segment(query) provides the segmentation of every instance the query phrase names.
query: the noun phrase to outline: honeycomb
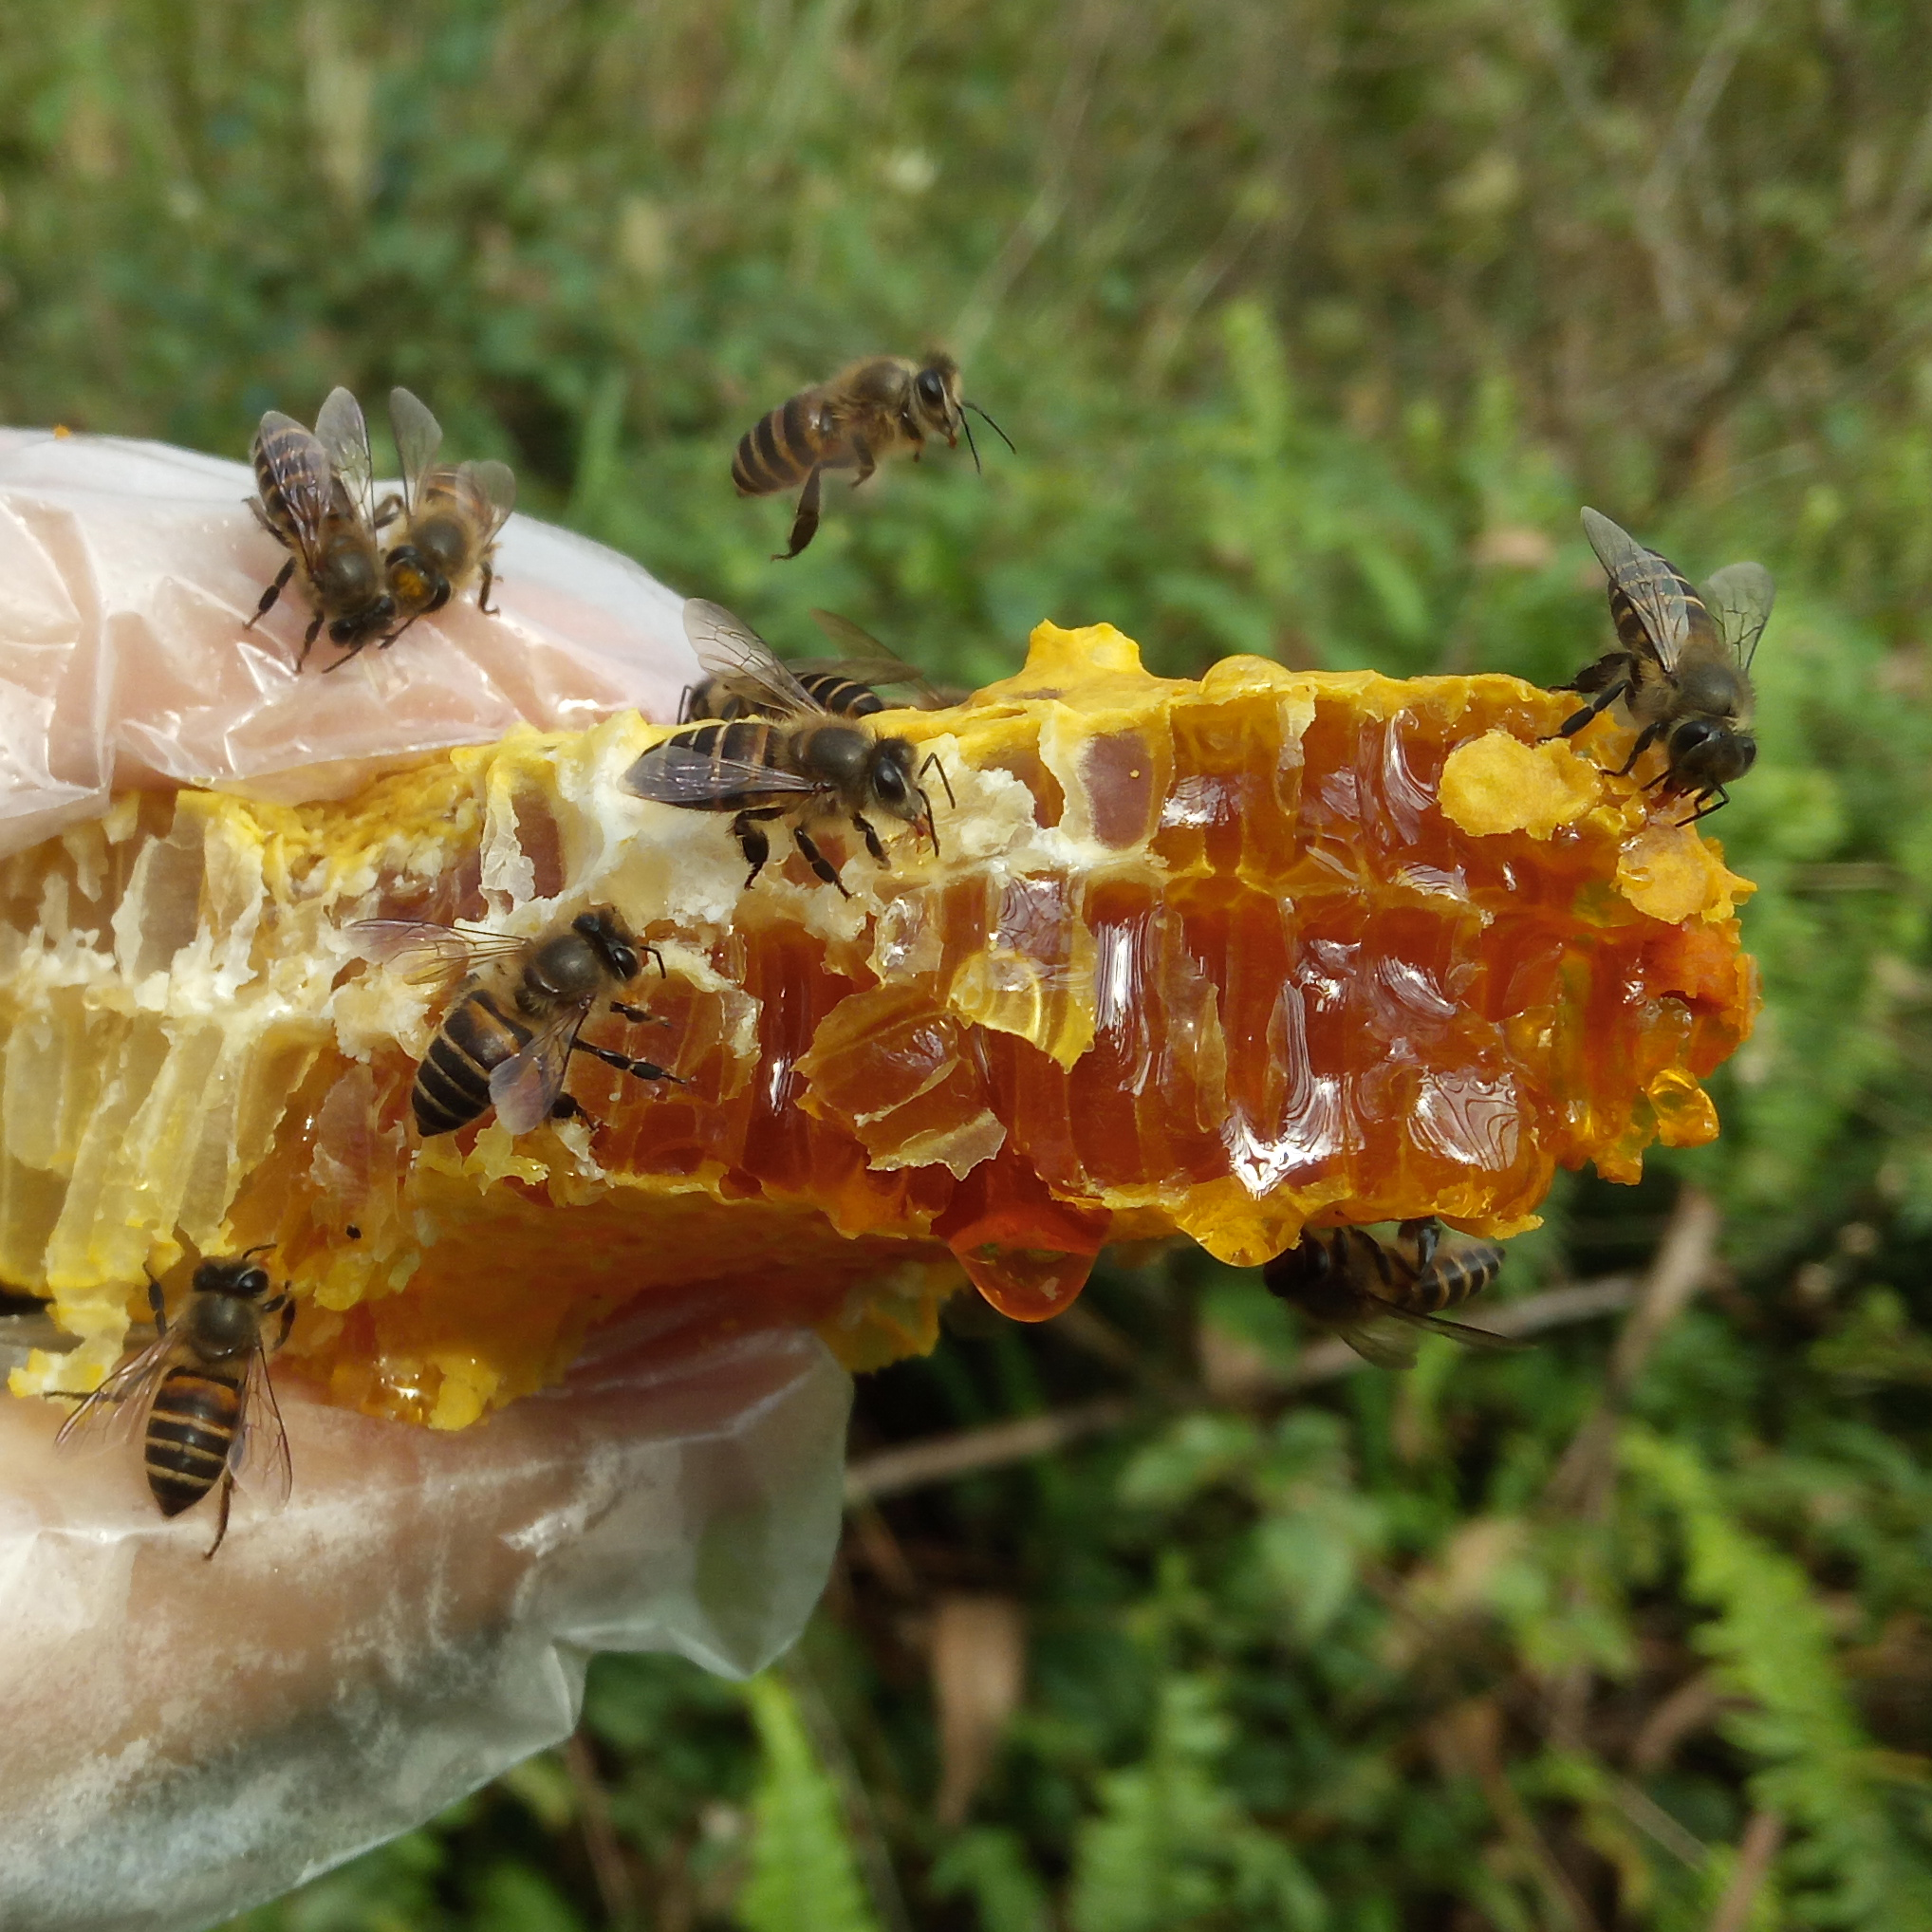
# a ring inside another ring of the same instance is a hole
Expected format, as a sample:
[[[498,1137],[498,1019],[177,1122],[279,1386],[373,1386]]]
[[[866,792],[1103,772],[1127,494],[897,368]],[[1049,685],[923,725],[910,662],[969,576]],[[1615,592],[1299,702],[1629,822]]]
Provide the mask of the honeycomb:
[[[679,1327],[810,1322],[857,1367],[931,1346],[938,1302],[967,1278],[1008,1316],[1038,1321],[1071,1303],[1104,1243],[1187,1235],[1231,1265],[1256,1266],[1317,1225],[1437,1215],[1478,1235],[1528,1227],[1559,1164],[1633,1180],[1646,1145],[1704,1142],[1718,1126],[1700,1082],[1749,1031],[1756,994],[1719,847],[1609,771],[1626,739],[1606,720],[1572,745],[1545,743],[1570,702],[1497,675],[1399,681],[1231,658],[1196,681],[1155,678],[1117,630],[1039,627],[1024,670],[949,711],[891,714],[882,722],[939,754],[957,802],[938,808],[939,849],[901,829],[883,871],[832,824],[820,836],[854,897],[820,885],[783,841],[752,888],[724,819],[637,800],[618,780],[662,731],[635,716],[434,755],[344,800],[301,807],[196,789],[121,795],[105,815],[0,864],[0,1276],[46,1295],[80,1347],[15,1372],[19,1390],[92,1385],[114,1361],[141,1301],[142,1269],[268,1241],[301,1307],[281,1367],[362,1409],[455,1428],[559,1375],[597,1323],[626,1306]],[[666,1027],[598,1012],[585,1037],[675,1068],[683,1086],[648,1086],[579,1055],[569,1088],[590,1114],[512,1140],[493,1120],[424,1143],[409,1125],[408,1087],[439,1016],[437,994],[361,959],[343,928],[362,918],[480,920],[530,935],[606,901],[661,950],[665,968],[631,990]]]

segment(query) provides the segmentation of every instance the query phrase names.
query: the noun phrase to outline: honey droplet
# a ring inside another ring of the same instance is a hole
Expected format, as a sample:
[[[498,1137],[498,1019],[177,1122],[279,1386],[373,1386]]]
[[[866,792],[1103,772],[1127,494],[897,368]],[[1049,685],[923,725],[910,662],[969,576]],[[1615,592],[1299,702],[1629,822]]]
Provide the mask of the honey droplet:
[[[1091,1271],[1095,1256],[1037,1248],[1005,1248],[992,1242],[953,1251],[965,1273],[987,1302],[1012,1320],[1040,1323],[1063,1311],[1079,1293]]]

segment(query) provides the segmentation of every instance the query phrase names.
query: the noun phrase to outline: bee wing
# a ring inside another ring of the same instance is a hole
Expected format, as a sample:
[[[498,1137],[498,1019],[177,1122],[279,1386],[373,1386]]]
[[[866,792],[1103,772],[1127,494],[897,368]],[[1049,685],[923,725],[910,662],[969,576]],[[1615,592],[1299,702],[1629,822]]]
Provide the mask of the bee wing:
[[[68,1451],[127,1441],[140,1433],[155,1389],[176,1354],[174,1337],[164,1333],[121,1365],[68,1416],[56,1436],[57,1447]]]
[[[499,1121],[513,1136],[529,1132],[546,1123],[563,1089],[574,1041],[588,1011],[588,1004],[565,1011],[536,1031],[524,1049],[492,1069],[489,1083],[491,1098]]]
[[[247,1471],[253,1485],[276,1506],[287,1502],[292,1487],[292,1470],[285,1425],[273,1392],[267,1349],[258,1337],[251,1355],[243,1390],[241,1424],[230,1456],[230,1471],[239,1477]]]
[[[1445,1335],[1464,1346],[1490,1352],[1518,1352],[1533,1346],[1526,1341],[1437,1316],[1386,1305],[1378,1311],[1412,1328]]]
[[[373,464],[366,423],[359,402],[346,388],[339,386],[330,391],[318,415],[316,434],[357,517],[366,525],[372,522]]]
[[[391,427],[397,446],[401,475],[405,517],[414,514],[422,478],[432,467],[440,449],[443,434],[434,415],[412,392],[399,385],[392,389],[389,401]]]
[[[664,741],[642,753],[622,777],[623,788],[641,798],[678,806],[706,805],[753,792],[816,792],[825,789],[819,780],[795,772],[737,759],[718,758],[678,738]]]
[[[883,643],[851,621],[828,611],[814,607],[810,613],[832,642],[844,646],[848,655],[791,660],[790,668],[796,673],[831,673],[875,686],[914,685],[924,695],[934,691],[923,673],[893,653]]]
[[[1677,572],[1659,553],[1641,546],[1617,525],[1592,509],[1585,508],[1581,516],[1588,539],[1613,584],[1623,591],[1636,610],[1660,667],[1668,672],[1676,666],[1691,630],[1690,605]]]
[[[1773,606],[1775,593],[1774,580],[1765,567],[1752,561],[1729,566],[1716,572],[1700,591],[1721,638],[1730,646],[1741,666],[1748,670]]]
[[[483,959],[521,951],[529,940],[482,929],[402,920],[370,920],[354,922],[345,929],[362,957],[391,967],[411,983],[425,983],[468,970]]]
[[[321,534],[333,500],[334,477],[326,449],[309,430],[282,412],[265,412],[255,440],[255,452],[272,478],[292,525],[294,537],[306,566],[318,554]]]
[[[1419,1351],[1419,1342],[1415,1335],[1404,1328],[1372,1320],[1338,1326],[1334,1331],[1359,1355],[1373,1365],[1388,1369],[1406,1370],[1414,1366]]]
[[[683,617],[687,636],[704,670],[756,694],[761,706],[776,715],[823,715],[823,710],[755,633],[726,608],[711,601],[693,599],[685,603]]]
[[[514,509],[515,499],[515,477],[509,465],[493,458],[463,464],[492,511],[486,541],[494,537]]]

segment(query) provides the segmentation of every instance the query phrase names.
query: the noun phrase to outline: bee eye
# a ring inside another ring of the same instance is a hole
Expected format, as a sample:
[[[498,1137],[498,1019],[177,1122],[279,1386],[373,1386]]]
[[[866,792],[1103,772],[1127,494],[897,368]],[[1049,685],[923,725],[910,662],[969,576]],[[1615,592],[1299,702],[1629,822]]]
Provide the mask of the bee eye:
[[[930,406],[937,407],[943,405],[945,395],[944,382],[936,371],[929,369],[919,374],[916,385],[920,399]]]
[[[626,980],[636,977],[641,970],[641,961],[636,951],[628,946],[620,944],[612,946],[612,960],[620,975]]]
[[[257,1267],[249,1270],[243,1274],[238,1285],[243,1294],[251,1298],[256,1298],[266,1293],[270,1284],[266,1271]]]

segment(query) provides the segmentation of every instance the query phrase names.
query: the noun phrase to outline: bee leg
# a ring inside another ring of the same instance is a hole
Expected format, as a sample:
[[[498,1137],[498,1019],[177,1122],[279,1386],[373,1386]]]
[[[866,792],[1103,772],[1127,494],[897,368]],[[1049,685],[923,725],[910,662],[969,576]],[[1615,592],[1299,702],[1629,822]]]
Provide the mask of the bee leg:
[[[1628,775],[1643,753],[1650,748],[1660,734],[1663,728],[1660,724],[1650,724],[1640,733],[1626,760],[1612,775],[1622,776]]]
[[[610,1011],[636,1024],[648,1024],[668,1027],[672,1022],[664,1016],[655,1014],[636,1006],[613,999],[609,1004]]]
[[[292,554],[261,598],[256,611],[247,622],[245,628],[252,628],[276,602],[292,576],[297,562]]]
[[[401,498],[392,492],[377,507],[372,519],[373,528],[380,529],[395,520],[402,511]]]
[[[1717,786],[1699,795],[1698,807],[1686,819],[1677,822],[1682,826],[1693,825],[1728,804],[1728,793],[1722,786]]]
[[[835,886],[845,899],[852,896],[840,878],[838,872],[826,858],[803,827],[793,827],[793,842],[817,877],[827,883]]]
[[[482,565],[477,604],[479,611],[492,615],[500,614],[500,606],[492,606],[489,601],[494,580],[492,565],[487,561]]]
[[[577,1101],[567,1093],[563,1093],[553,1102],[549,1110],[549,1118],[554,1121],[582,1120],[592,1134],[602,1132],[603,1124],[593,1116]]]
[[[822,468],[815,465],[808,475],[799,499],[790,537],[790,548],[784,553],[774,553],[773,561],[784,561],[797,556],[810,544],[820,523],[822,490]]]
[[[874,827],[861,814],[853,813],[851,822],[855,827],[861,831],[869,853],[882,867],[889,867],[889,861]]]
[[[147,1280],[148,1299],[158,1336],[166,1334],[167,1329],[164,1302],[160,1286],[152,1273],[144,1268]]]
[[[745,882],[747,887],[753,883],[771,856],[769,836],[755,821],[776,816],[776,812],[746,810],[739,813],[734,818],[731,828],[751,868]]]
[[[657,1064],[578,1040],[573,1043],[572,1050],[586,1054],[612,1068],[644,1080],[668,1082],[680,1085],[684,1084],[678,1076]]]
[[[298,659],[298,673],[303,666],[320,633],[324,620],[319,613],[305,632],[303,647]]]
[[[287,1343],[292,1330],[296,1314],[296,1307],[292,1298],[286,1295],[282,1299],[281,1313],[282,1317],[278,1334],[271,1352],[278,1352]]]
[[[1592,719],[1627,693],[1629,687],[1626,679],[1617,679],[1591,697],[1589,701],[1564,722],[1555,735],[1560,738],[1571,737]]]
[[[224,1467],[219,1482],[219,1504],[217,1527],[214,1541],[204,1555],[204,1560],[212,1560],[225,1538],[229,1526],[233,1480],[231,1471]]]
[[[850,486],[854,491],[872,475],[876,468],[876,459],[868,445],[862,437],[855,436],[850,438],[850,446],[856,458],[857,472]],[[915,460],[919,451],[915,446]]]
[[[1432,1217],[1403,1221],[1398,1229],[1399,1237],[1408,1240],[1412,1245],[1419,1273],[1426,1273],[1434,1262],[1440,1243],[1441,1232],[1440,1222]]]

